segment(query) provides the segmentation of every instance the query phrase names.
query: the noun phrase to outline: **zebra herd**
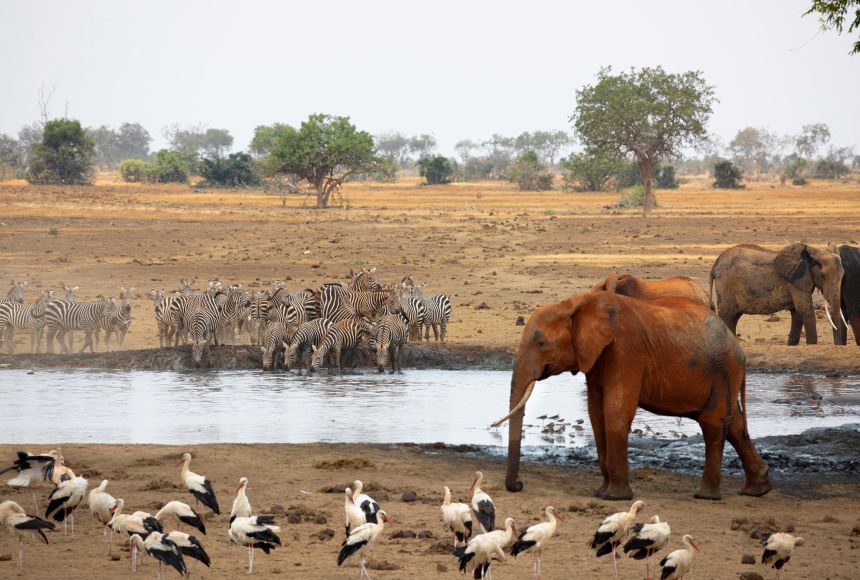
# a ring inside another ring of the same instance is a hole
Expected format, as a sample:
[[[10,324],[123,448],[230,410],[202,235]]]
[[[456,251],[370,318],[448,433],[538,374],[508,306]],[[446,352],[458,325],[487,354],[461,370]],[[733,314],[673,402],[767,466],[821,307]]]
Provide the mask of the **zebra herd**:
[[[100,332],[104,329],[106,349],[110,347],[110,339],[113,334],[120,349],[131,322],[131,318],[134,288],[121,288],[119,301],[112,297],[100,297],[96,302],[76,301],[77,286],[69,287],[63,284],[65,295],[64,299],[54,299],[54,290],[43,290],[33,304],[24,304],[24,290],[27,282],[17,282],[13,280],[10,289],[0,303],[0,349],[7,340],[9,353],[14,353],[14,331],[18,329],[30,331],[32,352],[40,353],[42,337],[47,328],[46,347],[47,353],[53,353],[55,339],[59,344],[63,353],[70,353],[73,349],[73,331],[83,331],[86,335],[80,353],[88,347],[94,352],[93,337],[95,337],[95,347],[98,347]]]
[[[383,285],[375,277],[376,268],[364,269],[357,273],[350,271],[350,282],[345,286],[339,283],[327,283],[317,290],[288,291],[284,282],[276,280],[269,290],[249,293],[239,284],[224,287],[220,281],[210,281],[206,291],[196,293],[192,288],[197,279],[181,280],[181,290],[169,296],[163,289],[151,291],[161,347],[175,345],[190,339],[195,366],[211,366],[209,345],[245,339],[263,350],[263,369],[307,367],[312,373],[327,363],[342,369],[347,354],[351,354],[354,367],[360,354],[366,361],[374,359],[380,372],[389,364],[392,370],[400,370],[403,345],[410,340],[421,340],[422,330],[427,341],[432,328],[435,340],[444,342],[451,313],[451,301],[444,293],[425,297],[422,293],[423,284],[418,285],[407,275],[400,283]]]

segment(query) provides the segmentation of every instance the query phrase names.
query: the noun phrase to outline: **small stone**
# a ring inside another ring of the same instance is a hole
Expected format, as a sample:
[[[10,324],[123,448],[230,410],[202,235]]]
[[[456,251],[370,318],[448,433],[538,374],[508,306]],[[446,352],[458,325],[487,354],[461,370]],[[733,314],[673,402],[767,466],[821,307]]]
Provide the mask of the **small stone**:
[[[274,515],[281,515],[285,513],[285,507],[279,504],[275,505],[271,506],[269,510],[268,511],[269,514]],[[341,490],[341,493],[343,493],[343,490]]]
[[[828,514],[824,516],[822,521],[826,523],[837,523],[840,521],[835,516]]]
[[[759,527],[755,527],[750,533],[750,538],[755,539],[762,539],[769,535],[768,531]]]
[[[112,554],[111,556],[111,560],[114,561],[119,561],[121,558],[119,554]]]
[[[490,309],[490,306],[485,302],[483,302],[474,308],[477,310],[481,310]]]
[[[753,565],[756,563],[756,559],[754,555],[748,554],[743,554],[741,560],[741,564],[749,565]]]
[[[396,539],[413,539],[417,537],[416,532],[409,530],[401,530],[392,534],[391,538]]]
[[[518,316],[515,322],[515,326],[523,326],[525,325],[525,321],[524,316]]]
[[[325,524],[327,523],[327,519],[324,515],[320,514],[318,514],[315,519],[313,523],[320,524]]]
[[[765,322],[779,322],[781,319],[778,315],[774,314],[765,320]]]
[[[444,573],[448,571],[448,567],[445,565],[441,563],[437,563],[436,568],[438,573]]]
[[[418,533],[418,538],[421,539],[433,539],[434,537],[433,533],[431,531],[427,530],[422,530],[422,531]]]
[[[749,525],[750,521],[746,518],[733,518],[731,524],[731,529],[734,531],[744,528]]]
[[[852,536],[860,536],[860,523],[856,523],[853,527],[850,534]]]
[[[291,524],[297,524],[302,522],[302,516],[300,510],[292,510],[287,515],[287,522]]]
[[[401,500],[408,503],[416,501],[418,498],[416,492],[409,490],[402,493]]]

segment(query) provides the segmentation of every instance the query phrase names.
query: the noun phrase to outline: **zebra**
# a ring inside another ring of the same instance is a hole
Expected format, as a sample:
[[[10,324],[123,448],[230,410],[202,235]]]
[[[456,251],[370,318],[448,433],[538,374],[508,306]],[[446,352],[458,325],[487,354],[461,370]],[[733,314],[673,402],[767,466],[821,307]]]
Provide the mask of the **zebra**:
[[[315,294],[313,290],[308,289],[292,292],[286,292],[284,288],[284,283],[280,281],[276,281],[273,289],[268,292],[268,298],[272,303],[285,305],[286,304],[293,304],[297,309],[305,311],[305,319],[310,320],[321,317],[320,308]]]
[[[248,315],[248,328],[252,344],[257,344],[263,347],[263,336],[266,330],[266,323],[270,306],[270,302],[266,294],[262,292],[255,292],[251,298]]]
[[[369,269],[362,268],[362,270],[355,274],[351,268],[348,277],[351,280],[347,287],[348,290],[355,291],[376,291],[384,289],[375,277],[376,267],[373,267]]]
[[[285,346],[288,342],[288,329],[287,325],[278,321],[267,323],[264,333],[265,339],[265,344],[263,347],[263,362],[262,366],[263,370],[267,370],[277,368],[279,360],[283,360],[285,353]]]
[[[225,343],[228,336],[231,343],[235,343],[235,333],[236,325],[239,323],[240,309],[247,306],[248,299],[247,295],[240,284],[230,286],[226,292],[222,292],[220,282],[216,283],[218,284],[211,287],[216,289],[216,301],[220,307],[221,313],[219,320],[219,327],[221,343]]]
[[[382,317],[375,329],[375,339],[377,358],[377,368],[379,373],[383,373],[386,365],[390,362],[392,373],[402,371],[402,357],[403,347],[406,343],[408,330],[407,324],[401,316],[392,314]]]
[[[447,325],[450,319],[452,309],[450,300],[448,296],[444,294],[440,294],[424,297],[421,292],[421,288],[427,284],[413,285],[412,294],[422,300],[425,308],[425,330],[424,339],[429,341],[430,329],[432,327],[435,340],[445,342]]]
[[[10,303],[15,302],[20,304],[24,304],[24,289],[28,283],[24,282],[15,282],[13,279],[10,284],[10,288],[4,298],[0,302],[1,303]]]
[[[49,303],[46,307],[47,345],[47,353],[53,353],[53,342],[55,337],[60,344],[64,353],[70,352],[73,345],[70,337],[68,348],[64,341],[65,334],[73,330],[83,330],[85,334],[85,341],[79,352],[83,352],[89,345],[90,352],[94,352],[92,335],[100,326],[100,320],[108,309],[109,302],[105,300],[94,302],[81,302],[65,300],[56,300]]]
[[[109,351],[110,345],[110,338],[112,334],[116,334],[118,349],[122,349],[122,343],[131,323],[132,317],[131,316],[134,286],[127,290],[123,287],[120,288],[120,302],[118,305],[114,298],[108,298],[109,305],[106,312],[100,321],[99,328],[95,332],[95,338],[96,346],[98,349],[99,337],[99,332],[101,329],[105,330],[105,349]]]
[[[218,346],[217,331],[221,315],[221,311],[216,299],[223,294],[220,291],[220,285],[210,285],[210,290],[201,294],[184,297],[183,318],[183,326],[190,332],[192,344],[192,354],[195,366],[200,367],[205,357],[207,366],[211,364],[210,349],[210,341]]]
[[[294,305],[289,303],[285,304],[277,303],[268,310],[266,323],[277,323],[281,324],[285,327],[287,334],[287,338],[286,342],[290,342],[298,327],[307,322],[307,314],[305,310],[298,308]]]
[[[195,295],[193,286],[197,279],[196,276],[190,280],[180,279],[180,291],[171,296],[164,296],[162,308],[162,324],[164,325],[159,327],[159,332],[164,331],[164,334],[160,334],[160,340],[166,337],[168,346],[170,346],[170,338],[175,335],[175,342],[174,346],[178,346],[181,338],[184,342],[187,342],[188,329],[185,326],[185,312],[188,300]],[[158,308],[156,305],[156,317],[158,321]]]
[[[421,337],[421,329],[425,322],[426,314],[426,308],[422,299],[414,295],[402,284],[392,295],[386,306],[389,314],[402,313],[408,321],[408,327],[409,331],[408,336],[408,340],[420,341]]]
[[[290,341],[285,358],[285,370],[289,370],[299,361],[298,368],[300,373],[303,365],[300,359],[304,353],[319,345],[325,333],[329,330],[333,323],[325,318],[318,318],[300,325]]]
[[[54,294],[53,290],[40,291],[40,297],[31,305],[20,304],[16,301],[10,302],[0,302],[0,349],[2,349],[4,335],[9,342],[8,349],[10,354],[14,353],[14,328],[30,330],[30,352],[39,352],[45,324],[45,316],[47,304],[53,300]]]
[[[357,292],[346,290],[341,284],[325,284],[320,291],[320,301],[322,312],[322,316],[334,322],[351,318],[358,316],[371,319],[376,317],[394,293],[392,290],[372,291],[361,291]]]
[[[352,319],[336,322],[330,327],[320,342],[319,347],[312,346],[313,353],[309,372],[318,371],[327,355],[331,355],[334,360],[334,364],[339,370],[343,370],[342,361],[342,356],[346,351],[355,349],[360,346],[362,338],[370,335],[370,326],[365,319]]]

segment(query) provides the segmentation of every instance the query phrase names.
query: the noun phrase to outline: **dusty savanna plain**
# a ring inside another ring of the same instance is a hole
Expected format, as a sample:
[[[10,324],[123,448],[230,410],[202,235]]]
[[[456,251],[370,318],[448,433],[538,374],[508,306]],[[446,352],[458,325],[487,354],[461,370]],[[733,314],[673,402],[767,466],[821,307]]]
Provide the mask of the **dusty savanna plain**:
[[[756,182],[739,191],[715,191],[702,179],[692,179],[678,190],[658,192],[659,208],[647,219],[638,212],[607,209],[617,195],[567,192],[522,193],[495,182],[426,187],[408,179],[389,184],[351,183],[344,188],[344,206],[320,211],[305,208],[303,196],[282,197],[255,190],[195,191],[185,186],[127,185],[103,175],[93,187],[30,186],[20,182],[0,182],[0,277],[28,280],[28,302],[38,290],[78,284],[80,299],[117,294],[120,286],[134,286],[138,297],[126,349],[154,348],[158,343],[148,292],[152,288],[178,289],[179,278],[198,277],[198,287],[215,278],[263,290],[278,278],[297,289],[343,279],[350,268],[376,266],[379,279],[393,283],[406,274],[427,285],[426,292],[447,292],[455,306],[447,337],[450,344],[514,349],[519,337],[516,317],[586,289],[612,269],[648,277],[693,276],[706,288],[709,268],[721,250],[738,243],[758,243],[775,249],[799,238],[823,247],[828,241],[857,245],[860,222],[860,183],[817,183],[801,188]],[[524,464],[525,491],[512,495],[503,488],[503,463],[494,459],[394,442],[390,445],[208,445],[177,447],[153,445],[64,445],[67,462],[95,486],[101,478],[111,479],[110,491],[133,509],[154,510],[170,499],[192,500],[180,486],[176,461],[184,450],[196,455],[191,467],[212,479],[225,512],[239,476],[250,477],[249,495],[256,511],[277,513],[286,548],[255,558],[255,574],[303,578],[347,578],[359,575],[357,567],[336,568],[335,561],[342,535],[343,494],[322,492],[361,477],[396,521],[369,557],[374,578],[458,577],[438,511],[443,484],[465,501],[474,469],[483,469],[501,518],[510,514],[522,525],[538,520],[545,505],[554,505],[569,515],[544,555],[543,578],[594,578],[611,576],[611,561],[594,558],[584,546],[598,520],[626,505],[590,498],[599,482],[595,470]],[[739,481],[725,479],[723,501],[694,501],[695,477],[642,468],[631,476],[636,494],[647,503],[643,519],[656,512],[673,524],[673,548],[684,533],[694,533],[706,553],[696,556],[694,578],[736,578],[745,571],[774,577],[761,566],[741,565],[742,554],[760,555],[761,545],[749,535],[755,529],[793,528],[807,540],[790,564],[790,578],[855,578],[859,561],[860,483],[805,477],[802,485],[788,485],[758,499],[738,496]],[[101,529],[81,511],[75,539],[53,532],[49,547],[28,542],[24,572],[14,570],[15,544],[8,534],[0,534],[0,577],[122,577],[130,575],[128,550],[116,539],[112,558],[103,557]],[[834,347],[822,309],[818,318],[821,345],[787,348],[788,316],[742,318],[738,330],[752,365],[762,368],[812,368],[850,373],[860,367],[857,346]],[[211,571],[193,564],[194,577],[232,578],[244,573],[247,552],[227,543],[227,516],[209,518],[204,542],[214,561]],[[495,578],[525,578],[531,575],[531,557],[495,566]],[[644,578],[644,565],[625,559],[620,562],[621,578]],[[500,385],[496,405],[501,416],[509,403],[507,385]],[[4,488],[2,496],[31,506],[29,495]],[[3,458],[22,447],[37,451],[44,446],[1,445]],[[433,537],[394,538],[399,531],[426,532]],[[29,349],[29,340],[19,332],[18,353]],[[401,501],[403,491],[416,491],[417,502]],[[157,573],[150,560],[137,575]],[[81,417],[81,440],[87,435],[86,417]]]

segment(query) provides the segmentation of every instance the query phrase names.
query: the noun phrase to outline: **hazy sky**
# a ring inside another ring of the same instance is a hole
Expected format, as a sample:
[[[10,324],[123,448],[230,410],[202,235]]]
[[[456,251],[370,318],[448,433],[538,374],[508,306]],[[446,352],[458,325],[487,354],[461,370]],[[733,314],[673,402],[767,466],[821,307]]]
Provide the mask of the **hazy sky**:
[[[541,129],[567,129],[576,89],[591,81],[602,65],[620,68],[661,65],[669,71],[701,70],[720,98],[709,127],[727,142],[742,126],[764,126],[780,133],[796,133],[804,123],[827,122],[837,145],[860,145],[860,56],[848,56],[853,38],[818,32],[815,16],[801,17],[810,0],[547,2],[540,1],[328,2],[27,1],[1,0],[0,5],[0,83],[0,132],[15,134],[22,125],[38,119],[37,95],[43,83],[56,85],[50,114],[61,117],[66,109],[85,125],[117,125],[125,121],[140,121],[160,142],[164,125],[200,123],[231,130],[238,148],[245,148],[255,126],[279,121],[296,124],[315,111],[351,116],[358,127],[374,134],[389,130],[435,135],[443,152],[451,153],[457,140]]]

